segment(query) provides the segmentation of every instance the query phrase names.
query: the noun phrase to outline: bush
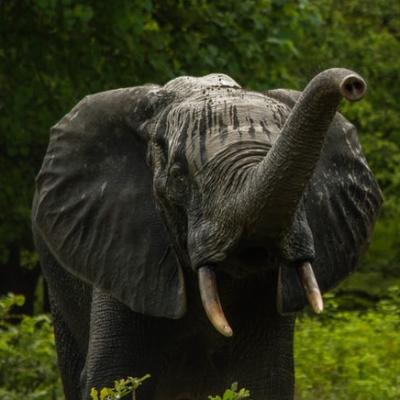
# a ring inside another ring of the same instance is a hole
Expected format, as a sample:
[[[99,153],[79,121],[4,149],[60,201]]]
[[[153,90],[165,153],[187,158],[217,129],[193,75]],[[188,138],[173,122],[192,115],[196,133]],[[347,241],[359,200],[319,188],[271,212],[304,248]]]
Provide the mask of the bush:
[[[334,399],[371,400],[400,399],[400,292],[399,288],[392,288],[388,294],[388,299],[379,302],[375,309],[371,309],[365,312],[337,311],[337,305],[333,298],[328,299],[328,311],[323,318],[306,316],[298,319],[295,341],[296,383],[296,399],[303,400],[323,399],[328,400]]]
[[[110,388],[104,387],[99,391],[92,387],[90,395],[92,400],[118,400],[124,398],[128,399],[127,396],[131,399],[136,399],[136,391],[142,384],[146,380],[150,377],[149,373],[141,378],[137,378],[129,377],[126,379],[121,379],[114,382],[114,387]]]
[[[332,295],[326,297],[326,312],[321,316],[315,317],[306,314],[298,319],[295,341],[296,380],[296,400],[323,400],[387,400],[400,398],[400,337],[398,333],[400,329],[400,288],[392,288],[388,293],[387,299],[381,301],[373,308],[364,312],[340,311],[337,303]],[[55,359],[55,349],[52,328],[48,317],[44,315],[32,317],[26,316],[18,317],[12,314],[12,307],[23,304],[23,296],[9,295],[0,300],[0,399],[5,400],[18,400],[22,398],[30,400],[63,400],[61,385]],[[245,390],[238,391],[234,385],[221,396],[210,397],[211,400],[235,400],[248,397]],[[113,394],[134,388],[128,380],[118,381],[119,387],[111,389]],[[140,390],[137,398],[140,400]]]
[[[238,385],[236,382],[232,384],[230,389],[227,389],[224,393],[222,397],[217,395],[218,396],[209,396],[209,400],[241,400],[249,398],[248,399],[250,400],[250,392],[244,388],[239,389],[238,391]]]
[[[32,317],[12,315],[12,308],[16,306],[22,306],[25,300],[23,296],[9,294],[0,300],[0,399],[7,400],[54,400],[63,398],[56,360],[53,331],[49,317],[45,315],[40,315]]]

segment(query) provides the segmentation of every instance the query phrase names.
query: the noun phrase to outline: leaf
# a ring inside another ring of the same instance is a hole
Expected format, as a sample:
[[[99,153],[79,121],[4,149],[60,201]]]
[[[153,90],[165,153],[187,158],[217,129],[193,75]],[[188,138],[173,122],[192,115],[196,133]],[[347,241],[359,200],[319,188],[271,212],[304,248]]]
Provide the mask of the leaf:
[[[110,400],[114,399],[114,393],[112,389],[108,388],[102,388],[100,392],[100,400]]]
[[[91,399],[94,400],[99,400],[98,395],[98,391],[94,388],[92,388],[90,392]]]

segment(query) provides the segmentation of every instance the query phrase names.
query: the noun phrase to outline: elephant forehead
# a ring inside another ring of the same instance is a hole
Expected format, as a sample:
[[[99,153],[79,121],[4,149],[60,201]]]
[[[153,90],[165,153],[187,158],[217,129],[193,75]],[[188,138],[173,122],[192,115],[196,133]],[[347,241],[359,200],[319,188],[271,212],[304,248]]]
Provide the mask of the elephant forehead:
[[[240,142],[260,142],[272,145],[276,139],[289,113],[289,109],[284,105],[259,93],[237,90],[235,94],[230,91],[221,93],[221,89],[218,94],[210,97],[210,93],[194,96],[176,105],[170,112],[167,119],[167,126],[169,142],[169,148],[172,153],[184,154],[192,172],[196,172],[232,144]]]
[[[187,97],[188,95],[200,90],[208,90],[212,88],[216,90],[220,87],[237,89],[241,88],[239,84],[227,75],[223,74],[211,74],[201,77],[197,77],[185,76],[177,78],[168,82],[164,87],[165,90],[174,92],[181,95]]]

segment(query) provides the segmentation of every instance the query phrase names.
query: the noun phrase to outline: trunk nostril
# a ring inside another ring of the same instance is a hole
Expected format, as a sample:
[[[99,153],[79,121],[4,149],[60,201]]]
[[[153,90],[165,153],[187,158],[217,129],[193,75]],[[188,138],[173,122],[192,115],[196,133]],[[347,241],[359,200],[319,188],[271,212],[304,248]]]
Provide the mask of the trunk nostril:
[[[358,76],[354,75],[350,75],[345,77],[340,84],[340,90],[342,94],[347,100],[352,101],[356,101],[361,100],[364,96],[367,90],[367,86],[364,80]]]

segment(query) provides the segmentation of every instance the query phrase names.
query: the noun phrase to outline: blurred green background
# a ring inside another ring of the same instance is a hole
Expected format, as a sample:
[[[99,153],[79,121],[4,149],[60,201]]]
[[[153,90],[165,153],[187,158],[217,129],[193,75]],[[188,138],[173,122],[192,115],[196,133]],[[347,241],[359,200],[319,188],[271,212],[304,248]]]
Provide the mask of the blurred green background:
[[[365,153],[385,195],[385,203],[368,252],[361,262],[358,271],[328,298],[328,312],[319,320],[306,314],[300,319],[296,336],[298,399],[400,399],[399,286],[400,282],[400,2],[395,0],[223,0],[119,0],[114,2],[97,0],[2,0],[0,4],[0,295],[12,292],[26,295],[25,304],[20,297],[5,297],[0,304],[0,399],[28,398],[37,399],[59,398],[50,324],[43,314],[46,309],[46,296],[30,232],[30,207],[35,177],[46,149],[49,128],[87,94],[114,88],[137,85],[149,82],[162,84],[179,75],[201,75],[219,71],[230,75],[244,87],[257,90],[285,87],[301,90],[314,75],[323,69],[338,66],[355,70],[367,80],[370,92],[362,102],[343,106],[341,110],[358,128]],[[11,316],[18,311],[32,316]],[[22,319],[22,325],[14,325],[15,319]],[[19,302],[20,308],[11,308]],[[31,358],[24,358],[27,351]]]

